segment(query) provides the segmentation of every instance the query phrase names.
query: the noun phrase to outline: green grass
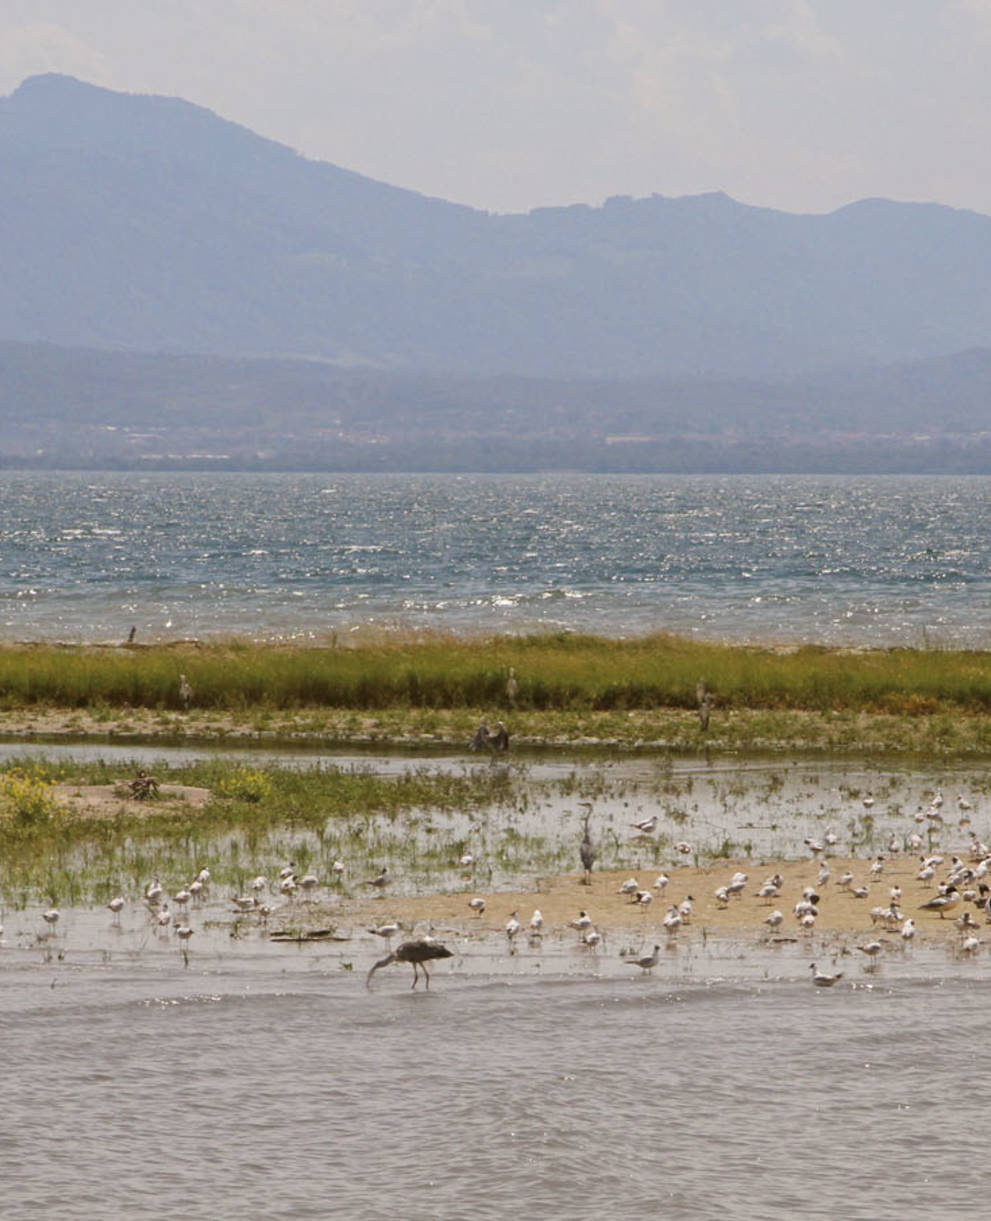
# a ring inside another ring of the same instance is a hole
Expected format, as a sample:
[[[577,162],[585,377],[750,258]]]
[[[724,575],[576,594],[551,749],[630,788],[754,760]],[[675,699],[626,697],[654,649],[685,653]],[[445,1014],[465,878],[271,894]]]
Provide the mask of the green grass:
[[[378,712],[389,709],[505,709],[508,667],[516,667],[519,685],[515,712],[611,712],[694,708],[696,681],[703,676],[718,710],[802,710],[823,713],[859,711],[921,717],[949,709],[977,713],[991,712],[991,654],[948,650],[895,649],[850,653],[809,646],[790,651],[709,644],[663,635],[620,641],[566,634],[472,640],[430,637],[350,648],[284,647],[235,640],[203,646],[102,649],[37,646],[0,648],[0,689],[5,707],[56,706],[106,718],[121,708],[179,712],[179,673],[185,672],[193,688],[193,710],[253,713],[260,730],[269,727],[277,713],[316,708]]]
[[[156,872],[177,882],[191,879],[207,861],[217,884],[239,890],[274,859],[294,860],[299,873],[317,867],[325,877],[338,854],[362,866],[387,854],[392,861],[410,858],[414,850],[407,828],[409,817],[487,809],[506,785],[482,768],[461,777],[414,770],[386,778],[362,772],[313,769],[256,768],[225,761],[173,768],[155,766],[161,784],[207,787],[214,794],[203,809],[148,799],[139,813],[109,818],[90,817],[60,808],[50,795],[53,783],[79,785],[116,783],[121,769],[101,764],[18,761],[6,770],[0,790],[0,897],[18,906],[38,895],[50,903],[107,901],[119,888],[137,895]]]

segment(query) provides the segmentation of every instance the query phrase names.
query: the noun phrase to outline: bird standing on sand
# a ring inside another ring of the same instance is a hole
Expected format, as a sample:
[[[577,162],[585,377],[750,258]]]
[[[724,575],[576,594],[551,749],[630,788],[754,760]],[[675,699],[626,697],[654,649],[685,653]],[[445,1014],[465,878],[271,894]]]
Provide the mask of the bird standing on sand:
[[[477,917],[481,917],[485,910],[486,902],[484,898],[480,897],[476,897],[469,900],[468,903],[469,908],[475,913]]]
[[[413,967],[414,975],[411,988],[415,989],[418,982],[420,968],[422,968],[426,983],[425,986],[428,990],[430,978],[426,965],[428,961],[452,957],[454,953],[441,944],[431,939],[424,938],[403,943],[394,951],[373,965],[366,978],[366,987],[370,987],[371,978],[376,970],[396,962],[410,963]]]
[[[187,710],[193,697],[193,690],[185,675],[186,674],[180,673],[179,678],[179,698],[183,706],[183,710]]]
[[[941,920],[945,913],[955,908],[960,900],[960,896],[955,887],[950,886],[945,893],[937,896],[920,906],[919,910],[926,911],[934,911],[939,913]]]

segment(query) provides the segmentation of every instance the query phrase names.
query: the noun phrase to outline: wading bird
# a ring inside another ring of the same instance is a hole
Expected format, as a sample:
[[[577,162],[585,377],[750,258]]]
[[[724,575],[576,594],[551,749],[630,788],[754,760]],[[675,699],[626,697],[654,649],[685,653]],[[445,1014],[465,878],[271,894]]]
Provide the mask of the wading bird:
[[[186,674],[180,673],[179,678],[179,698],[183,706],[184,710],[187,710],[193,697],[193,690],[185,675]]]
[[[431,939],[424,938],[403,943],[395,950],[372,966],[366,978],[366,987],[370,987],[371,978],[375,971],[396,962],[408,963],[412,965],[414,974],[411,988],[415,989],[418,982],[420,968],[422,968],[426,983],[424,987],[429,988],[429,975],[426,965],[428,961],[452,957],[454,953],[441,944]]]
[[[585,802],[579,803],[586,811],[584,818],[583,838],[580,847],[580,857],[584,872],[583,884],[591,885],[591,873],[596,857],[596,851],[590,837],[589,828],[589,822],[592,810],[592,804]]]
[[[820,987],[831,987],[839,980],[843,978],[842,972],[831,975],[818,971],[815,962],[809,965],[812,973],[812,981],[815,986]]]
[[[659,959],[660,946],[655,944],[651,955],[643,955],[639,957],[627,960],[630,965],[635,965],[641,967],[646,975],[652,968],[658,965]]]

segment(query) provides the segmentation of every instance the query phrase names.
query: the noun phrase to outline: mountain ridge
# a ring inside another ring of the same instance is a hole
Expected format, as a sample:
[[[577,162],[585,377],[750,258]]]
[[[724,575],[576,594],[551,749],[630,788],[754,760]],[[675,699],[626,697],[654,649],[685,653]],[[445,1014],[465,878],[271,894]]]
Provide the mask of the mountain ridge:
[[[991,218],[941,205],[858,201],[826,214],[793,214],[738,203],[722,193],[673,199],[613,197],[602,204],[491,214],[384,184],[297,152],[181,99],[118,93],[54,74],[30,78],[0,104],[0,261],[0,338],[153,353],[302,355],[387,369],[596,379],[723,377],[774,381],[841,366],[948,354],[991,342]]]

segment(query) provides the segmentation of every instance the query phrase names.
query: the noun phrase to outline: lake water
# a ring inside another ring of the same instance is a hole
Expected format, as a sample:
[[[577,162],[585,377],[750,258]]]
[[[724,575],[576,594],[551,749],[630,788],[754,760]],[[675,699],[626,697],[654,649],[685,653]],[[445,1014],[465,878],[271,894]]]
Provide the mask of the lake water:
[[[11,1216],[62,1221],[84,1217],[232,1221],[248,1217],[442,1220],[618,1217],[819,1219],[940,1216],[952,1190],[954,1217],[978,1218],[986,1179],[980,1063],[991,975],[986,957],[963,963],[935,950],[899,956],[871,975],[850,958],[838,960],[846,978],[830,990],[811,987],[809,957],[834,970],[824,947],[715,943],[670,951],[649,978],[605,952],[593,958],[552,937],[540,955],[448,939],[456,957],[435,967],[430,991],[411,991],[406,966],[379,971],[369,991],[362,979],[374,947],[223,945],[206,937],[184,966],[173,944],[127,930],[142,921],[131,911],[115,940],[102,912],[82,951],[69,928],[63,960],[39,946],[0,948],[0,1009],[6,1064],[0,1167]]]
[[[715,639],[816,642],[846,645],[991,645],[991,480],[984,478],[865,477],[481,476],[1,473],[0,478],[0,633],[7,638],[122,641],[133,624],[139,641],[236,633],[279,639],[322,638],[370,624],[384,630],[435,629],[463,633],[573,629],[617,636],[664,630]]]

